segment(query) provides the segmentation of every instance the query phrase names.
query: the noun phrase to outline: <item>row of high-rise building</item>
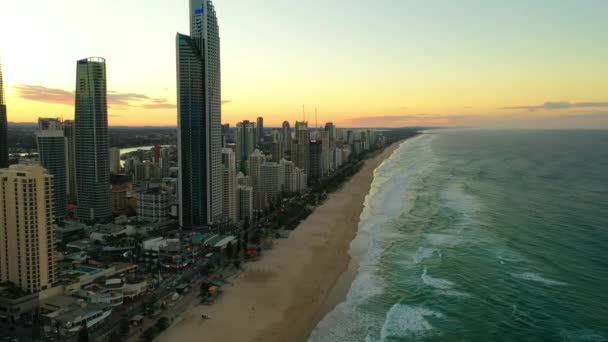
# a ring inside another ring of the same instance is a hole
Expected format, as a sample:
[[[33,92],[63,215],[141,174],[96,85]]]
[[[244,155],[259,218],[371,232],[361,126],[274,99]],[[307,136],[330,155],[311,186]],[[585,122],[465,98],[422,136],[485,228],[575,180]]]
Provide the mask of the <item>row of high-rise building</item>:
[[[50,118],[40,118],[36,135],[40,165],[17,165],[8,167],[6,108],[0,69],[0,232],[0,282],[11,281],[33,292],[51,286],[57,280],[54,262],[54,222],[65,218],[69,204],[75,205],[75,217],[89,223],[107,222],[115,213],[126,211],[130,198],[136,201],[136,216],[139,222],[164,220],[169,211],[174,211],[182,228],[202,228],[228,222],[237,224],[254,220],[259,212],[279,203],[283,195],[302,192],[340,168],[350,157],[368,150],[375,142],[374,131],[343,131],[329,123],[323,128],[310,129],[307,122],[296,122],[293,128],[287,120],[278,129],[265,129],[262,116],[254,122],[246,121],[237,123],[232,140],[227,136],[232,133],[228,125],[221,126],[221,74],[219,29],[214,7],[210,0],[190,0],[190,35],[176,34],[177,69],[177,105],[178,137],[177,148],[154,147],[152,158],[129,157],[124,163],[124,176],[119,148],[109,148],[108,133],[108,115],[105,59],[96,57],[79,60],[76,65],[75,118],[67,121]],[[133,183],[149,179],[161,182],[155,185],[148,184],[132,195]],[[170,167],[175,154],[178,167]]]
[[[8,167],[8,153],[6,143],[2,143],[0,177],[0,283],[9,281],[30,292],[34,292],[51,287],[57,281],[55,265],[55,222],[65,219],[68,202],[77,203],[76,214],[82,221],[101,222],[111,219],[112,215],[110,197],[108,154],[106,84],[105,75],[105,61],[100,58],[90,58],[77,61],[75,121],[62,121],[58,119],[40,118],[36,135],[40,164],[19,164]],[[0,128],[1,138],[6,140],[6,109],[3,92],[0,90]],[[0,72],[0,89],[2,84]]]

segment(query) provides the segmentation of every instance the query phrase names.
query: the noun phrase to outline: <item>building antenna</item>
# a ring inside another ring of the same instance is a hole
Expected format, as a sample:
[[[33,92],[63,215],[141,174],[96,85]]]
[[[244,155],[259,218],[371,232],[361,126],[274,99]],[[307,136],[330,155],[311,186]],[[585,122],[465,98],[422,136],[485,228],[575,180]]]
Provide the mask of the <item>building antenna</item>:
[[[315,125],[316,127],[314,128],[319,129],[318,120],[317,113],[318,109],[316,104],[315,107]]]
[[[306,120],[305,107],[304,103],[302,106],[303,122],[307,121]]]

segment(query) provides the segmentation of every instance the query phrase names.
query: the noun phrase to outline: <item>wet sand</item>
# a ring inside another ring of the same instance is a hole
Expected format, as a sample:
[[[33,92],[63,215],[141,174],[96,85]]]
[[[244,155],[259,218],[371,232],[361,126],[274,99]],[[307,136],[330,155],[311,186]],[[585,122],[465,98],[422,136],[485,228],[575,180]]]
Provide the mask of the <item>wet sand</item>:
[[[274,248],[266,253],[260,261],[246,264],[245,269],[233,282],[234,286],[225,286],[223,296],[213,306],[197,306],[183,313],[177,323],[158,337],[160,342],[181,341],[229,341],[233,342],[258,341],[263,342],[305,341],[320,319],[344,298],[356,273],[356,266],[349,253],[350,245],[357,233],[357,228],[365,197],[369,191],[373,177],[373,172],[400,144],[395,143],[373,158],[366,160],[363,168],[337,191],[329,195],[328,199],[294,230],[288,239],[275,241]],[[201,314],[208,315],[212,319],[202,320]]]

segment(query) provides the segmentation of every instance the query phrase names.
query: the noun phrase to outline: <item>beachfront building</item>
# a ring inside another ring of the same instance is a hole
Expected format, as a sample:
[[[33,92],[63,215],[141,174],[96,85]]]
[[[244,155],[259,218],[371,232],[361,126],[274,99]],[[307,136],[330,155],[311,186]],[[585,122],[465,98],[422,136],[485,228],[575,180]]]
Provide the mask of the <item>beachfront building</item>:
[[[250,222],[253,218],[253,188],[249,186],[243,186],[239,185],[237,189],[238,189],[238,203],[239,201],[238,210],[238,218],[241,223],[246,221]]]
[[[279,201],[284,187],[284,164],[273,162],[266,162],[260,166],[260,191],[264,199],[265,203],[275,203]]]
[[[284,189],[285,193],[292,193],[296,192],[295,190],[296,186],[295,171],[295,167],[294,162],[283,159],[282,158],[281,163],[283,165],[284,177]]]
[[[211,0],[190,0],[190,35],[178,34],[176,40],[177,49],[178,129],[178,156],[179,172],[178,176],[179,219],[181,227],[200,227],[222,221],[222,198],[221,129],[221,81],[219,28],[214,7]]]
[[[67,165],[66,146],[67,142],[63,131],[63,127],[60,119],[54,118],[39,118],[38,125],[38,130],[36,133],[36,138],[40,163],[53,177],[53,188],[54,218],[61,221],[66,216],[67,204],[66,163]]]
[[[323,175],[323,163],[322,159],[323,155],[322,145],[323,145],[321,141],[310,141],[310,152],[309,156],[310,156],[309,182],[313,183],[317,183],[322,179]]]
[[[256,149],[249,157],[248,164],[248,173],[250,184],[253,189],[253,194],[254,210],[263,210],[265,207],[265,202],[264,197],[261,191],[261,185],[260,172],[262,164],[266,161],[264,156],[260,150]]]
[[[238,123],[236,127],[236,159],[238,164],[237,166],[240,171],[246,172],[246,162],[255,149],[256,143],[255,133],[256,135],[254,124],[247,120]]]
[[[222,148],[222,162],[223,184],[223,222],[238,222],[238,207],[236,169],[235,153],[229,148]]]
[[[329,131],[325,130],[317,130],[317,140],[322,143],[321,148],[322,146],[321,153],[321,164],[322,176],[326,176],[330,170],[330,144]]]
[[[296,192],[300,193],[306,190],[307,189],[308,181],[308,176],[306,172],[302,169],[296,167],[295,169],[294,176],[294,192]]]
[[[296,122],[295,131],[295,140],[292,146],[292,159],[297,167],[303,169],[308,175],[309,171],[310,156],[309,156],[310,133],[308,129],[308,122]]]
[[[50,288],[56,281],[55,240],[55,231],[52,226],[54,218],[53,213],[53,176],[40,165],[23,165],[17,164],[0,170],[0,283],[11,282],[25,291],[36,292]]]
[[[94,57],[77,61],[75,115],[76,176],[78,203],[76,212],[79,219],[86,221],[108,221],[112,216],[111,203],[110,172],[109,160],[107,99],[106,80],[106,64],[103,58]]]

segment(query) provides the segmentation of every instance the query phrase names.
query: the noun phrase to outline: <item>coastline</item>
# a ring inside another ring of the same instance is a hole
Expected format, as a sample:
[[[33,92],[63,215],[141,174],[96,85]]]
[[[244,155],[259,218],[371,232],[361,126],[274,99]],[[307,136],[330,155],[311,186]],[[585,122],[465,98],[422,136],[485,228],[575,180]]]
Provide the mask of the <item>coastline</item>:
[[[172,327],[158,336],[157,341],[197,341],[201,340],[252,341],[306,341],[317,323],[340,302],[344,300],[357,271],[360,254],[351,255],[351,248],[356,240],[360,215],[363,209],[365,198],[369,192],[374,176],[374,170],[400,146],[402,140],[392,144],[375,156],[364,161],[363,167],[338,190],[329,194],[328,199],[321,205],[291,233],[289,239],[276,241],[273,249],[267,252],[259,262],[245,264],[244,271],[234,279],[234,285],[226,287],[223,296],[212,306],[197,306],[185,311]],[[208,315],[211,319],[202,321],[201,314]]]

